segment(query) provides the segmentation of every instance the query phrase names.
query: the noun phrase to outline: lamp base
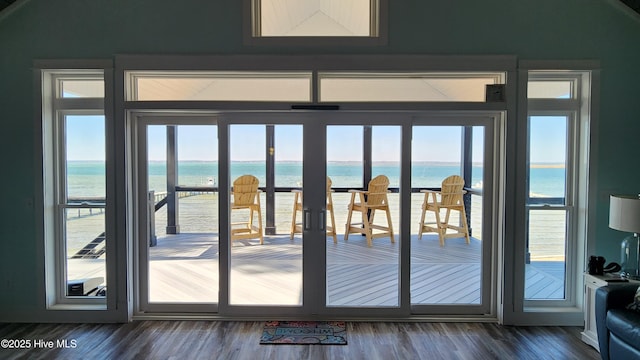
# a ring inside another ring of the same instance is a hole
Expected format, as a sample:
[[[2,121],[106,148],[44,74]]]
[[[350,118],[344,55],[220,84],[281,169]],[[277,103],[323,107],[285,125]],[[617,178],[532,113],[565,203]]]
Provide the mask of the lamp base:
[[[620,270],[621,277],[632,279],[636,279],[640,277],[640,239],[638,233],[634,233],[634,234],[626,237],[621,243],[621,272]]]

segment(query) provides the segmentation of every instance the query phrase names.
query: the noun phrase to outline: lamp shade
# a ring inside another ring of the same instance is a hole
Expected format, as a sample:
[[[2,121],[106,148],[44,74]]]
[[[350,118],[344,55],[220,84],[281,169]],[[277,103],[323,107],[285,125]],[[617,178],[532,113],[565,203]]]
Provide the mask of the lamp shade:
[[[627,232],[640,233],[640,198],[636,195],[610,195],[610,206],[609,227],[613,229]]]

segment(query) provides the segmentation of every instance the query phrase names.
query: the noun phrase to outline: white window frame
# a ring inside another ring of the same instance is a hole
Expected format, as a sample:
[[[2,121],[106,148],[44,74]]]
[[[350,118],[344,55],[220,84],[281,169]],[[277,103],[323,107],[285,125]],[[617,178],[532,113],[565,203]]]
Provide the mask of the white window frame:
[[[382,46],[387,44],[388,38],[388,4],[389,0],[371,0],[370,29],[370,36],[364,36],[265,36],[261,36],[260,31],[260,0],[243,0],[243,27],[244,41],[245,45],[286,46]]]
[[[528,122],[533,117],[561,117],[566,118],[567,123],[565,169],[565,184],[564,205],[540,205],[527,203],[525,216],[529,217],[531,211],[564,211],[566,215],[565,234],[566,241],[565,248],[565,272],[564,276],[565,294],[565,299],[524,299],[526,307],[572,306],[576,304],[575,280],[577,275],[575,250],[577,246],[578,239],[575,235],[579,220],[576,212],[578,199],[577,188],[577,153],[580,140],[577,135],[578,124],[577,120],[578,110],[537,110],[529,108]],[[529,227],[525,231],[529,234]],[[559,103],[560,107],[566,104]]]
[[[521,61],[519,73],[519,104],[518,117],[520,125],[517,130],[516,157],[516,176],[522,178],[526,177],[528,164],[527,145],[529,136],[526,125],[530,116],[543,115],[568,116],[568,121],[574,123],[574,130],[568,129],[568,155],[573,158],[567,163],[567,203],[570,213],[567,220],[567,250],[565,282],[566,291],[564,300],[525,300],[524,295],[525,263],[525,244],[528,231],[525,220],[528,215],[527,188],[523,180],[515,184],[514,243],[506,243],[506,252],[514,254],[513,264],[507,264],[505,270],[505,304],[513,304],[504,308],[503,319],[504,324],[525,325],[566,325],[581,326],[583,322],[583,308],[582,274],[588,249],[593,247],[594,239],[594,209],[590,207],[589,200],[595,197],[595,164],[591,163],[589,155],[597,143],[596,135],[590,131],[597,122],[597,91],[599,84],[599,63],[595,61],[571,61],[561,62],[539,61]],[[527,99],[528,80],[555,80],[563,80],[574,79],[574,92],[569,99]]]
[[[497,111],[500,122],[496,131],[496,139],[504,132],[508,122],[507,115],[511,110],[515,115],[516,81],[506,83],[506,79],[515,79],[516,59],[511,56],[484,57],[450,57],[410,55],[406,56],[344,56],[340,55],[326,56],[282,56],[278,55],[250,56],[239,55],[231,56],[208,56],[186,57],[130,55],[121,55],[116,58],[116,79],[122,79],[125,85],[116,88],[116,99],[126,99],[122,105],[124,109],[123,118],[116,117],[116,122],[128,127],[136,121],[132,117],[139,115],[138,111],[154,113],[154,109],[170,109],[174,111],[186,110],[193,112],[236,110],[240,104],[225,102],[201,102],[189,103],[178,101],[148,102],[128,101],[125,92],[130,81],[126,76],[145,69],[167,71],[197,70],[238,71],[249,69],[253,71],[264,71],[288,69],[299,70],[312,70],[314,74],[313,97],[313,104],[325,105],[318,101],[318,74],[324,72],[370,72],[374,73],[403,72],[444,72],[449,73],[485,72],[498,73],[505,84],[503,101],[467,102],[411,102],[377,103],[339,102],[335,104],[345,111],[411,111],[454,112]],[[496,149],[495,200],[493,214],[501,213],[504,202],[503,194],[499,189],[505,186],[505,180],[496,168],[504,169],[504,150],[500,144],[500,149]],[[289,111],[293,107],[285,103],[267,103],[243,102],[240,106],[245,110],[276,111]],[[503,233],[498,230],[503,226],[500,219],[495,224],[495,254],[496,263],[492,264],[497,274],[503,261],[497,253],[498,244],[503,242]],[[127,208],[135,208],[135,197],[129,194]],[[495,309],[500,293],[491,302],[491,308]],[[491,285],[498,288],[498,278]],[[128,158],[135,150],[129,148]],[[128,178],[127,183],[133,182],[133,178]],[[357,61],[365,57],[367,61]],[[125,143],[129,140],[116,140]],[[128,234],[130,240],[134,235]],[[408,263],[408,258],[402,262]]]
[[[107,310],[107,296],[92,296],[80,297],[67,295],[67,260],[65,236],[65,214],[68,209],[87,207],[83,205],[72,205],[65,201],[66,186],[65,163],[66,156],[64,123],[67,116],[88,115],[104,115],[106,128],[105,98],[80,97],[76,98],[61,97],[61,83],[65,80],[105,80],[104,69],[76,70],[45,69],[40,71],[40,80],[42,95],[41,123],[42,133],[42,167],[43,171],[42,192],[43,225],[42,236],[44,240],[45,274],[45,307],[51,310]],[[109,225],[105,219],[105,233]],[[105,261],[105,272],[109,272]],[[106,207],[106,202],[102,206]]]

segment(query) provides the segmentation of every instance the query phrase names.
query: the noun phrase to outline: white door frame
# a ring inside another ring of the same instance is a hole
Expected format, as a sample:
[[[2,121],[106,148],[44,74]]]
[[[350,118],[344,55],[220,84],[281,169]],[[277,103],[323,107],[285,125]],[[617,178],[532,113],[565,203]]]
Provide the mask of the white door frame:
[[[504,125],[504,113],[495,111],[381,112],[304,111],[300,112],[215,112],[198,114],[174,112],[169,113],[144,111],[130,115],[134,120],[136,157],[134,164],[137,194],[136,233],[139,239],[146,239],[147,226],[142,226],[145,218],[140,204],[146,204],[146,189],[140,188],[141,184],[146,184],[146,174],[139,165],[141,156],[146,156],[140,129],[152,124],[176,125],[187,124],[200,124],[219,125],[219,189],[230,188],[228,169],[229,153],[228,129],[231,124],[302,124],[305,128],[304,152],[314,154],[304,158],[319,166],[305,166],[304,185],[316,189],[323,188],[326,175],[326,126],[339,125],[393,125],[402,127],[402,152],[411,152],[411,130],[414,125],[434,126],[439,125],[479,125],[472,119],[481,119],[479,124],[485,128],[485,184],[494,184],[484,190],[484,196],[490,196],[492,200],[484,202],[484,213],[492,216],[483,216],[483,239],[491,239],[491,245],[484,250],[483,259],[487,260],[483,267],[483,303],[478,307],[410,305],[410,248],[401,244],[410,244],[411,224],[403,222],[397,226],[400,244],[400,263],[399,296],[399,307],[383,308],[326,307],[324,301],[326,297],[326,271],[319,272],[314,269],[326,269],[326,256],[306,256],[303,262],[304,285],[303,289],[304,299],[302,306],[235,306],[229,304],[229,257],[221,254],[229,254],[230,249],[226,241],[220,241],[219,300],[216,304],[146,304],[143,294],[146,289],[142,280],[146,276],[144,266],[146,259],[140,250],[140,242],[136,242],[136,268],[138,272],[135,295],[138,313],[178,313],[191,312],[203,314],[215,314],[220,317],[231,318],[277,316],[302,316],[378,318],[409,318],[413,315],[424,316],[439,315],[495,317],[499,289],[498,280],[500,238],[502,222],[500,211],[499,187],[501,183],[500,164],[502,160],[500,134]],[[316,229],[305,233],[304,252],[308,254],[326,253],[325,233]],[[323,209],[326,194],[315,191],[304,197],[306,207],[313,209]],[[219,191],[219,224],[228,224],[228,214],[223,205],[229,202],[229,192]],[[401,218],[410,218],[410,191],[401,191]],[[410,164],[401,169],[401,189],[411,189]],[[219,226],[219,239],[229,237],[226,227]]]

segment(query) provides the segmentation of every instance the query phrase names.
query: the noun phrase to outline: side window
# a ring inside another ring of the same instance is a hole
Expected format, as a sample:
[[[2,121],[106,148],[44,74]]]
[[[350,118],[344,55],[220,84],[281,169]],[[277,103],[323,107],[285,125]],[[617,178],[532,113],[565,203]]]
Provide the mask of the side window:
[[[526,246],[526,274],[525,299],[565,299],[566,291],[565,277],[568,242],[568,222],[573,214],[571,205],[567,198],[567,171],[571,162],[567,157],[570,141],[567,135],[571,123],[568,116],[552,115],[529,116],[528,177],[527,217],[528,223],[528,240]],[[541,281],[549,282],[541,286],[533,286],[532,282]]]
[[[106,255],[105,230],[106,172],[105,159],[105,119],[103,115],[75,114],[73,115],[60,115],[58,120],[61,128],[59,142],[63,142],[59,156],[58,169],[59,197],[57,202],[60,213],[59,218],[63,220],[59,225],[59,247],[65,251],[59,257],[64,260],[65,275],[63,281],[66,285],[65,296],[103,296],[106,285],[105,266]]]
[[[106,202],[106,167],[104,99],[104,82],[102,73],[95,72],[74,74],[45,71],[43,89],[44,104],[52,104],[43,110],[44,146],[44,165],[45,229],[45,247],[54,260],[47,263],[47,296],[50,306],[63,303],[82,303],[103,302],[107,291],[105,206]]]
[[[585,133],[578,130],[589,122],[587,114],[581,114],[582,89],[584,80],[588,74],[577,72],[554,72],[530,71],[528,85],[527,149],[526,214],[525,275],[525,291],[524,298],[530,306],[556,306],[569,305],[575,303],[575,280],[577,272],[578,255],[575,250],[578,246],[577,228],[587,220],[577,211],[579,202],[584,198],[577,189],[586,188],[579,183],[587,179],[581,173],[579,158],[585,158],[587,149],[579,145],[587,141],[576,134]]]

